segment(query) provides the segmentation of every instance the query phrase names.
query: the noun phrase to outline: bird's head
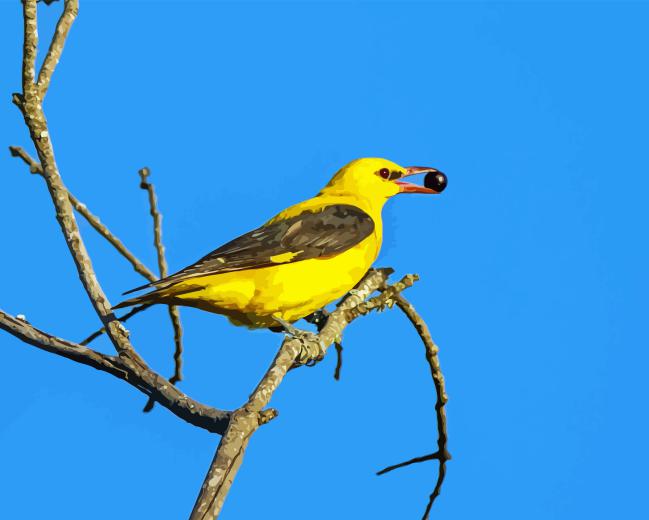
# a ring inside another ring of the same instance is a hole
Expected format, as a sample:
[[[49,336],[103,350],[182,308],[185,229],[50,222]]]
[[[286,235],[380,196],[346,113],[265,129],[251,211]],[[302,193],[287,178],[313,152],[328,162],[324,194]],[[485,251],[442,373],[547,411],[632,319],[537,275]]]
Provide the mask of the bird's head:
[[[435,168],[415,166],[403,167],[386,159],[378,158],[361,158],[348,163],[336,173],[321,193],[356,196],[375,202],[383,202],[391,197],[400,193],[412,193],[435,194],[441,193],[445,189],[447,182],[446,176]],[[412,175],[426,173],[425,186],[407,182],[403,179]]]

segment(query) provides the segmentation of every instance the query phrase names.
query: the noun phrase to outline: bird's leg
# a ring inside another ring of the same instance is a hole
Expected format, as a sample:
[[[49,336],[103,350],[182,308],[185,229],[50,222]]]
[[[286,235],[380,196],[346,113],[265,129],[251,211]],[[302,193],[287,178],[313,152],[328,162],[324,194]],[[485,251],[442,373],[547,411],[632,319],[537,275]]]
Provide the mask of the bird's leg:
[[[304,338],[307,339],[311,339],[315,334],[297,328],[290,323],[283,319],[277,316],[273,316],[273,318],[281,327],[285,333],[293,337],[300,339]],[[274,326],[270,330],[277,330]]]
[[[278,323],[283,327],[284,331],[293,336],[297,337],[302,331],[300,331],[290,323],[288,321],[284,320],[283,319],[276,316],[273,316],[273,317],[277,323]]]
[[[298,329],[288,322],[274,315],[273,319],[282,326],[286,334],[300,341],[302,345],[301,351],[296,361],[297,365],[303,365],[312,366],[323,359],[324,346],[322,345],[318,335],[311,332]]]

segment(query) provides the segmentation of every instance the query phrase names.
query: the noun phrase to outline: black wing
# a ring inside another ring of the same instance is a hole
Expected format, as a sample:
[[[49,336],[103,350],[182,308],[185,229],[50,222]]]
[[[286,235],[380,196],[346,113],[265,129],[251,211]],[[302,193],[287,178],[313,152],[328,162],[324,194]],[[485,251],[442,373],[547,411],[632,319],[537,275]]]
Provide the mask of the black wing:
[[[341,204],[328,206],[318,212],[306,211],[299,215],[258,228],[231,241],[210,253],[195,263],[170,276],[152,283],[127,291],[125,295],[150,286],[169,285],[189,278],[248,269],[253,269],[310,259],[327,257],[344,251],[359,243],[374,232],[374,223],[370,216],[358,207]]]

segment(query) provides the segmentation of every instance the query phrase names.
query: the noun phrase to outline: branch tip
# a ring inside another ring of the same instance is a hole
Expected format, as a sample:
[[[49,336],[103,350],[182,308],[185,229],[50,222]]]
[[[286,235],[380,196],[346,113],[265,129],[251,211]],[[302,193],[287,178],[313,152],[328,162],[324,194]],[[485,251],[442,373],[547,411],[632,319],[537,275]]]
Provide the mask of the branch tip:
[[[12,93],[12,103],[22,110],[23,109],[24,101],[24,97],[19,93]]]
[[[278,410],[273,408],[268,408],[270,409],[262,410],[259,414],[259,425],[264,425],[276,418],[279,414]]]

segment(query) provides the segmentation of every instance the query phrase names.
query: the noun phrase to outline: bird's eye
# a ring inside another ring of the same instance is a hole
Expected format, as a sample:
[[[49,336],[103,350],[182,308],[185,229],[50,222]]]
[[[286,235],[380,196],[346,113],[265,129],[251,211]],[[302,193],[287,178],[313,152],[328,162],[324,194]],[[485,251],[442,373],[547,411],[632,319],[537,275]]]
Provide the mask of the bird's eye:
[[[447,178],[445,174],[439,171],[434,172],[430,172],[426,175],[424,179],[424,183],[425,187],[433,190],[438,193],[441,193],[447,186]]]
[[[380,170],[379,170],[378,174],[384,179],[389,179],[390,175],[390,172],[388,168],[384,168]]]

